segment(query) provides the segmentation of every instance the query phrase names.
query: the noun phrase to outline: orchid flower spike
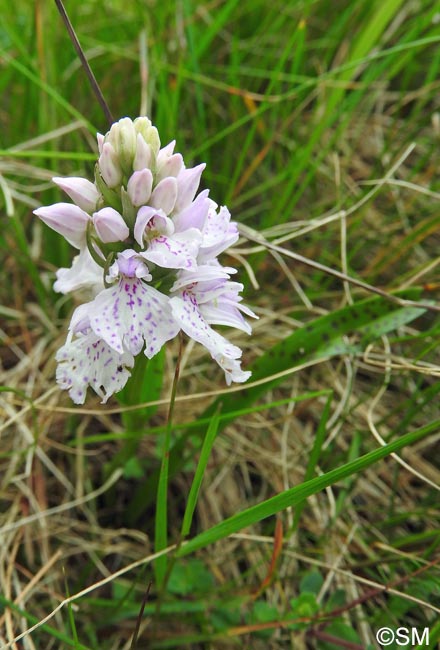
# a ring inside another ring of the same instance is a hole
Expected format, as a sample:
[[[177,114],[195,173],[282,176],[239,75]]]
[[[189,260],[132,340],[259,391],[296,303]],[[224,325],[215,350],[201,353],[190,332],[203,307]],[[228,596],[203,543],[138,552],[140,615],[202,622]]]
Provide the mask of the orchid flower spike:
[[[227,384],[247,381],[251,373],[241,369],[242,351],[211,326],[232,327],[251,334],[251,326],[245,317],[257,318],[251,309],[241,304],[243,285],[230,279],[237,270],[221,265],[217,257],[238,240],[238,229],[226,206],[219,207],[210,199],[208,190],[198,191],[205,163],[187,169],[180,153],[174,153],[175,141],[161,148],[158,131],[147,117],[130,118],[126,117],[113,124],[106,135],[98,134],[99,157],[96,165],[94,182],[78,177],[52,179],[73,201],[39,208],[33,212],[47,225],[60,234],[79,251],[70,269],[58,269],[54,291],[69,293],[80,290],[88,292],[89,300],[77,307],[72,317],[66,342],[57,353],[57,382],[78,405],[84,403],[89,385],[104,401],[123,388],[128,381],[137,356],[142,353],[151,358],[171,339],[181,331],[205,347],[224,372]]]

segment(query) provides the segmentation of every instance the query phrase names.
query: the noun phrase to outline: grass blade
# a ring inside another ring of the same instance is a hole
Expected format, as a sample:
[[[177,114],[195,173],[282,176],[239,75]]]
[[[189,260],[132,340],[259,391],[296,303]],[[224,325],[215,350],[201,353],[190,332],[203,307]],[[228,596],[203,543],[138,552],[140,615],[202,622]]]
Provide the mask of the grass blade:
[[[199,492],[214,440],[217,434],[219,423],[219,408],[212,418],[205,437],[201,451],[199,460],[189,494],[182,524],[181,535],[183,539],[188,535],[197,501]]]
[[[422,439],[432,433],[438,432],[440,428],[440,419],[410,433],[386,445],[370,452],[351,462],[283,492],[261,503],[251,507],[226,519],[195,537],[187,543],[177,552],[177,556],[183,556],[214,543],[231,535],[246,527],[254,524],[283,510],[288,507],[296,506],[307,498],[340,481],[364,470],[380,460]]]
[[[323,412],[319,422],[312,450],[311,451],[304,478],[305,482],[309,481],[313,475],[320,456],[327,429],[327,423],[330,416],[330,408],[333,395],[334,394],[330,393],[324,406]],[[292,528],[292,531],[296,530],[303,510],[306,504],[306,501],[298,504],[295,511]]]

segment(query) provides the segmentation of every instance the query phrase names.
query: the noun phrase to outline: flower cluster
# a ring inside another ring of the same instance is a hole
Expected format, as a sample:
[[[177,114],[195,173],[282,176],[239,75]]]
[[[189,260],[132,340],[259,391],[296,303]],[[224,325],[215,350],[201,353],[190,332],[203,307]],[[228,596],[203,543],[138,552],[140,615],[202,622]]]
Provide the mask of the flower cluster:
[[[226,207],[220,207],[208,197],[208,190],[197,193],[204,164],[186,169],[181,155],[174,152],[175,141],[162,148],[157,130],[145,116],[133,120],[125,118],[114,124],[105,136],[98,134],[99,159],[96,165],[94,183],[79,177],[52,179],[75,203],[59,203],[34,210],[35,214],[79,251],[71,268],[58,270],[54,289],[62,294],[86,288],[93,300],[79,306],[73,314],[66,343],[57,353],[57,381],[61,388],[68,389],[74,403],[84,404],[87,387],[91,386],[105,402],[112,394],[122,389],[128,380],[135,356],[142,352],[150,359],[181,330],[205,347],[224,371],[227,384],[246,381],[251,374],[242,370],[240,364],[241,350],[212,328],[216,324],[235,327],[250,334],[251,328],[242,315],[255,317],[252,311],[240,303],[243,285],[229,279],[237,270],[220,265],[217,256],[238,240],[238,231]]]

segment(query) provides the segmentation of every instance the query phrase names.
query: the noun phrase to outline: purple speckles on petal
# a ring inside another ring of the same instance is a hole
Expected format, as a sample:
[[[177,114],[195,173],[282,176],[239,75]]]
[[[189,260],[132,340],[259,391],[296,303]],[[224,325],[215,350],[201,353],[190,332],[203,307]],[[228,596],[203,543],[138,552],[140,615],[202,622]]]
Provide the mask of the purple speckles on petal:
[[[125,278],[120,280],[117,291],[113,288],[102,291],[89,305],[91,313],[91,323],[93,331],[101,336],[111,348],[120,354],[126,349],[135,356],[140,353],[145,343],[151,340],[155,329],[159,329],[158,322],[162,325],[154,345],[149,347],[147,356],[152,356],[157,353],[165,342],[176,335],[180,327],[173,319],[169,305],[169,299],[164,295],[139,278]],[[125,300],[121,301],[121,296],[125,296]]]
[[[82,404],[85,399],[87,385],[91,386],[105,402],[109,396],[123,388],[130,375],[129,369],[133,366],[134,360],[132,356],[126,353],[121,356],[95,335],[90,329],[86,334],[80,333],[76,339],[65,344],[58,352],[56,358],[58,362],[57,373],[57,382],[61,388],[69,390],[69,394],[75,403]],[[76,367],[82,367],[85,372],[79,374]],[[122,368],[122,372],[116,372],[116,368]],[[89,354],[93,349],[96,354]]]

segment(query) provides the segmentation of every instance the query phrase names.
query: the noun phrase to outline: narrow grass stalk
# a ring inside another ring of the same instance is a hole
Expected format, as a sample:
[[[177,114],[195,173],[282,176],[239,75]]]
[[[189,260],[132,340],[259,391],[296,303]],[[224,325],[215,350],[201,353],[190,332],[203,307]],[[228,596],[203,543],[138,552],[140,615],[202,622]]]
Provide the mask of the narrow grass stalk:
[[[206,436],[203,443],[198,464],[196,470],[193,480],[188,498],[183,520],[181,531],[181,538],[184,539],[189,533],[201,485],[203,479],[214,441],[218,431],[221,403],[213,416],[209,424]]]
[[[305,482],[309,481],[313,475],[320,456],[327,429],[327,425],[331,412],[330,408],[333,395],[331,391],[326,401],[322,415],[320,419],[312,450],[311,451],[304,478]],[[298,504],[295,511],[291,532],[295,531],[299,523],[302,512],[306,504],[306,500]]]
[[[167,547],[168,531],[167,520],[168,510],[167,506],[168,494],[169,455],[171,435],[172,421],[180,371],[180,367],[183,349],[183,340],[181,332],[179,338],[179,351],[177,359],[171,394],[167,422],[167,427],[165,433],[162,454],[162,459],[157,492],[156,507],[155,530],[155,552],[158,552]],[[157,558],[154,567],[157,586],[159,588],[162,586],[167,568],[167,557],[164,555]]]
[[[184,539],[189,533],[200,489],[215,438],[218,431],[220,405],[212,417],[205,437],[200,456],[189,494],[182,524],[182,528],[173,553],[167,564],[165,574],[161,586],[161,590],[156,609],[156,619],[159,615],[162,602],[162,596],[165,591],[174,566],[177,559],[177,552],[181,547]]]

